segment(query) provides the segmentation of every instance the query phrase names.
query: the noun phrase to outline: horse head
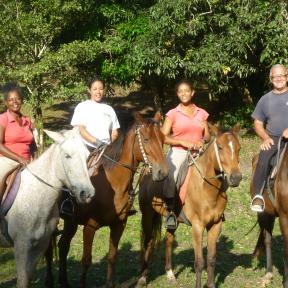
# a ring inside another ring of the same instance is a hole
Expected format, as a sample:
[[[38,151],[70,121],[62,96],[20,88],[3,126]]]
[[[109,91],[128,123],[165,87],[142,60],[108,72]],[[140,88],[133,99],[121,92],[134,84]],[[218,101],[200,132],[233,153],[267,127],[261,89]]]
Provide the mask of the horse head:
[[[160,130],[160,126],[161,114],[157,111],[153,119],[144,119],[137,111],[134,115],[135,121],[136,142],[135,149],[135,157],[137,161],[143,161],[145,165],[149,167],[149,168],[152,173],[152,179],[155,181],[160,181],[164,179],[168,174],[169,168],[165,157],[163,153],[164,136]]]
[[[58,159],[50,159],[55,162],[55,169],[57,173],[56,175],[63,185],[67,187],[70,191],[71,195],[74,196],[79,203],[88,203],[96,193],[90,179],[88,172],[87,163],[89,152],[79,133],[78,128],[73,128],[75,129],[60,132],[56,132],[45,130],[45,133],[55,141],[55,145],[59,148]]]
[[[226,178],[228,185],[232,187],[237,187],[242,179],[242,175],[240,170],[239,161],[239,156],[240,144],[238,138],[238,134],[240,129],[240,125],[236,124],[232,129],[221,129],[217,126],[210,126],[211,133],[215,135],[215,139],[213,145],[214,145],[215,157],[215,170],[223,174]]]

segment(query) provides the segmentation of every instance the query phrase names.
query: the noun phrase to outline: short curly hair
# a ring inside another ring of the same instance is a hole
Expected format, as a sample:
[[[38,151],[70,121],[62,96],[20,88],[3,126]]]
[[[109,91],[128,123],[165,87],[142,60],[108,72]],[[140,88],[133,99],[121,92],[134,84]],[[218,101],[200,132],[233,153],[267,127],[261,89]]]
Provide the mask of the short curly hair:
[[[23,96],[22,92],[20,88],[16,83],[12,82],[7,82],[6,84],[2,86],[2,92],[4,97],[4,101],[7,101],[8,97],[11,92],[16,92],[19,96],[21,99],[22,100],[23,100]]]

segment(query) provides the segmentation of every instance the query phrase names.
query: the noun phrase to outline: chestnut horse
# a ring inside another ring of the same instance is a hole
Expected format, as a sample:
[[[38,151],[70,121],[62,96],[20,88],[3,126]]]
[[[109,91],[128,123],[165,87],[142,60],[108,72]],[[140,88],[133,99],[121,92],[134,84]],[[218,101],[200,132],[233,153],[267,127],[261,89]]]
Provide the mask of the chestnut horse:
[[[223,219],[223,215],[227,202],[227,196],[226,191],[229,186],[234,187],[238,186],[242,178],[239,166],[239,159],[238,157],[240,146],[237,135],[240,129],[239,125],[235,125],[233,129],[229,130],[221,130],[215,126],[211,127],[215,139],[208,146],[205,151],[191,167],[191,176],[188,181],[185,203],[182,209],[187,219],[192,225],[192,231],[195,259],[196,283],[196,288],[201,288],[201,274],[204,267],[204,261],[202,243],[203,234],[205,229],[208,231],[207,239],[207,266],[208,274],[207,287],[211,288],[215,287],[214,274],[216,259],[216,242],[220,234]],[[154,245],[157,240],[157,230],[162,229],[160,224],[161,216],[166,216],[167,213],[163,201],[163,191],[160,182],[154,182],[148,174],[140,184],[139,203],[142,213],[142,268],[141,276],[138,281],[137,286],[143,286],[147,284],[148,268],[148,262]],[[166,263],[165,268],[168,280],[173,283],[177,281],[172,270],[172,265],[171,256],[175,230],[167,230],[166,249]],[[177,207],[175,207],[176,215],[181,209],[180,200]]]
[[[135,115],[135,122],[125,135],[118,139],[109,147],[105,150],[104,159],[110,157],[104,161],[97,174],[91,177],[92,184],[93,184],[97,193],[96,197],[87,205],[75,205],[75,218],[64,220],[64,230],[58,244],[59,248],[59,281],[61,287],[69,287],[68,283],[66,267],[67,257],[71,241],[76,232],[78,225],[83,225],[83,244],[82,267],[81,281],[80,286],[85,288],[85,280],[88,269],[91,264],[93,240],[96,230],[104,226],[109,226],[110,232],[107,280],[106,287],[113,287],[114,269],[118,247],[118,245],[126,224],[129,211],[133,201],[129,200],[131,193],[134,172],[141,161],[147,164],[151,168],[152,178],[156,181],[162,180],[167,176],[169,168],[162,150],[164,137],[160,130],[159,122],[161,117],[160,113],[156,113],[153,119],[143,119],[138,112]],[[117,162],[115,160],[115,153],[119,155]],[[51,271],[48,271],[48,277],[51,277]],[[51,265],[47,265],[48,269],[51,269]]]
[[[273,197],[269,196],[267,189],[264,190],[263,195],[265,202],[265,211],[262,213],[258,213],[258,223],[260,227],[260,233],[253,255],[257,258],[264,249],[266,253],[266,274],[264,277],[264,281],[268,284],[273,277],[272,252],[271,248],[272,246],[272,235],[275,219],[277,217],[279,217],[279,222],[282,235],[284,242],[284,264],[283,287],[288,288],[288,204],[287,206],[288,200],[287,188],[288,182],[288,153],[286,148],[283,157],[277,173],[273,187]],[[258,158],[257,154],[252,161],[252,166],[253,170],[252,177],[254,174]],[[253,195],[253,186],[251,180],[250,191],[251,195]]]

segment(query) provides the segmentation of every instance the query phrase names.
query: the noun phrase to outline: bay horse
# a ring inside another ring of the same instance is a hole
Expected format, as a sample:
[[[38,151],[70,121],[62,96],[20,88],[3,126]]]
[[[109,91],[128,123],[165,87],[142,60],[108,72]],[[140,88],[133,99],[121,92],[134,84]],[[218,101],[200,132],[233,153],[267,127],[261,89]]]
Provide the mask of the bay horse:
[[[52,233],[56,228],[59,218],[58,200],[61,194],[62,187],[68,188],[72,196],[76,198],[79,203],[88,203],[94,195],[95,191],[90,179],[86,162],[89,155],[89,152],[80,135],[78,129],[74,129],[61,134],[56,132],[46,131],[49,136],[56,141],[37,159],[28,164],[21,173],[21,181],[18,193],[12,206],[8,212],[0,218],[0,245],[3,247],[14,247],[14,251],[17,271],[17,288],[24,288],[28,287],[37,263],[40,257],[44,254],[47,249]]]
[[[133,176],[138,165],[141,161],[147,164],[151,167],[152,177],[155,181],[162,180],[167,176],[169,168],[162,150],[163,147],[164,137],[160,130],[159,122],[161,118],[160,113],[156,113],[153,119],[143,119],[139,113],[136,113],[134,123],[126,133],[121,135],[111,146],[106,149],[101,159],[109,156],[109,159],[104,161],[97,174],[90,178],[97,192],[96,196],[89,204],[84,206],[76,205],[73,219],[64,219],[64,230],[58,243],[59,249],[59,282],[61,287],[70,287],[67,278],[67,255],[69,251],[70,243],[77,230],[77,225],[83,225],[83,243],[82,270],[80,283],[80,287],[85,287],[85,280],[88,269],[91,264],[93,239],[96,231],[104,226],[110,227],[110,233],[107,276],[106,283],[106,287],[113,287],[114,269],[117,255],[118,245],[126,224],[129,211],[133,201],[130,201]],[[48,264],[47,279],[52,279],[51,264]],[[53,284],[53,280],[49,280],[50,288]],[[52,254],[47,261],[51,263]],[[120,157],[111,156],[116,153]]]
[[[268,284],[273,277],[272,250],[272,234],[276,217],[279,217],[280,230],[284,241],[284,264],[283,287],[288,288],[288,204],[288,195],[287,191],[288,179],[288,153],[286,149],[276,175],[274,184],[272,189],[275,196],[269,197],[268,189],[264,189],[263,195],[265,202],[265,209],[263,213],[257,213],[257,219],[260,227],[260,231],[257,243],[253,253],[253,257],[259,257],[262,251],[266,251],[266,273],[263,280]],[[253,157],[252,164],[252,176],[250,190],[251,195],[253,195],[253,177],[258,159],[258,155]]]
[[[181,208],[187,219],[192,225],[192,235],[194,247],[196,279],[196,288],[201,288],[201,274],[204,267],[204,262],[202,242],[203,235],[205,228],[207,231],[207,266],[208,278],[206,286],[210,288],[215,287],[214,273],[216,260],[216,243],[221,231],[223,219],[223,214],[228,200],[226,192],[229,186],[234,187],[238,186],[242,178],[239,165],[239,156],[240,144],[238,139],[239,125],[235,125],[231,130],[221,130],[216,126],[209,127],[216,138],[208,146],[205,151],[198,159],[194,165],[190,166],[190,175],[187,186],[187,192],[184,205],[182,206],[179,200],[175,207],[176,215],[179,215]],[[155,182],[149,175],[143,177],[143,181],[140,182],[139,203],[142,214],[142,264],[141,275],[137,283],[137,287],[147,286],[148,266],[149,259],[161,228],[161,216],[166,216],[167,212],[163,200],[163,182]],[[165,255],[166,261],[165,268],[167,276],[169,282],[176,284],[176,279],[172,270],[172,247],[175,230],[166,230],[166,251]]]

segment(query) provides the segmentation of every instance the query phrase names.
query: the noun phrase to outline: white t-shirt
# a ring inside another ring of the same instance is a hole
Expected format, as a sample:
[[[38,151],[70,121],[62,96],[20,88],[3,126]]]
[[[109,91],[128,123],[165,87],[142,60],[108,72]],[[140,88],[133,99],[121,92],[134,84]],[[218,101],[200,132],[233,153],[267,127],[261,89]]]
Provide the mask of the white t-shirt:
[[[81,125],[85,126],[86,130],[93,136],[97,139],[108,144],[111,142],[110,135],[111,131],[120,128],[120,126],[115,112],[113,108],[106,104],[96,102],[92,100],[86,100],[86,101],[79,103],[75,108],[71,123],[72,126]],[[96,147],[94,145],[84,140],[86,144],[92,147]]]

